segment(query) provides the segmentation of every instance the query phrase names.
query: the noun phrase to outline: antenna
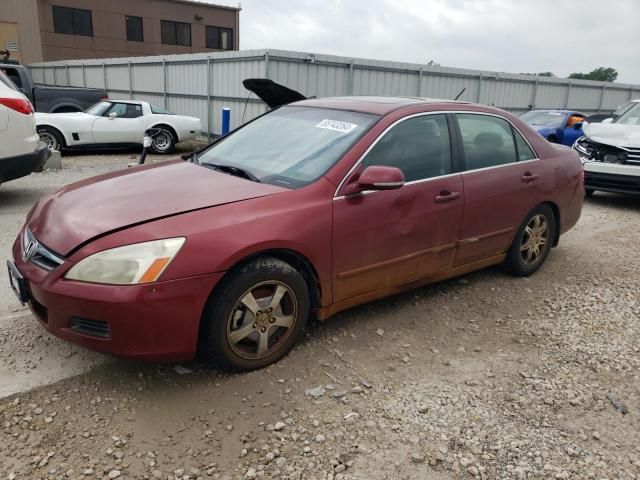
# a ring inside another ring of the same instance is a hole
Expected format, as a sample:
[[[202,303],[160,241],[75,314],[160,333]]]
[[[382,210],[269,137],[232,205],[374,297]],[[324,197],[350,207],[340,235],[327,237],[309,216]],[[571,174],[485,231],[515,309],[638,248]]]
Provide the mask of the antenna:
[[[466,90],[466,88],[467,87],[463,88],[455,98],[454,100],[458,100],[463,94]]]

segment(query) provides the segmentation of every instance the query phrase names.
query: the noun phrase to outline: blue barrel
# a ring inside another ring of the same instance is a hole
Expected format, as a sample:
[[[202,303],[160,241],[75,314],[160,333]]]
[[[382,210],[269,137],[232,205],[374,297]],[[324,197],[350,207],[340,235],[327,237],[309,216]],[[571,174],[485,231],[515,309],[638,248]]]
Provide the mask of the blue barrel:
[[[230,126],[231,112],[229,107],[224,107],[222,110],[222,129],[221,133],[223,137],[224,136],[229,133],[230,129]]]

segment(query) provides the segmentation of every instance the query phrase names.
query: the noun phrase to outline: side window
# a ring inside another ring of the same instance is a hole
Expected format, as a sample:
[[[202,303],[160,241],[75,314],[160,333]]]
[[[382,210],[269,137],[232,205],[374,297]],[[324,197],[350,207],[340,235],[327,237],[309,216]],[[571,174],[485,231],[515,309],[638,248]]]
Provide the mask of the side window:
[[[513,163],[519,160],[511,126],[506,120],[496,117],[479,114],[456,114],[462,137],[466,170],[472,170]]]
[[[422,116],[409,119],[398,124],[385,134],[367,155],[363,161],[363,166],[379,165],[396,167],[402,170],[407,182],[435,177],[451,173],[451,156],[448,126],[445,114],[435,114]]]
[[[18,88],[22,88],[23,86],[21,79],[16,69],[11,68],[7,68],[6,70],[5,68],[5,73],[8,77]]]
[[[515,138],[517,148],[518,156],[518,161],[524,161],[531,160],[537,158],[537,156],[519,132],[514,129],[513,134]]]
[[[114,103],[110,109],[105,112],[104,116],[108,116],[112,113],[117,113],[117,118],[137,118],[142,116],[142,109],[141,105],[134,104],[120,103]]]

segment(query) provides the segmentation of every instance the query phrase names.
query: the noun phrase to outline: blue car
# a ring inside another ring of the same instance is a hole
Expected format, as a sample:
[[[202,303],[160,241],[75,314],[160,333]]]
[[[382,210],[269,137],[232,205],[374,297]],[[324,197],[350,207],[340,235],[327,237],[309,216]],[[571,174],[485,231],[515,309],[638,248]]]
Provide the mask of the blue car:
[[[526,123],[536,130],[539,134],[551,142],[572,146],[575,141],[583,135],[582,126],[586,116],[582,113],[571,110],[544,110],[532,110],[523,114],[520,118]]]

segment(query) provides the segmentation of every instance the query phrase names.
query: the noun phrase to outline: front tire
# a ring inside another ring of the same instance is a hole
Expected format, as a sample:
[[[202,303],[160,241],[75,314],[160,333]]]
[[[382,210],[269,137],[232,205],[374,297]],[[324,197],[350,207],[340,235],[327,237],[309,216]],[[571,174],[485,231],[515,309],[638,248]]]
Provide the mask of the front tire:
[[[529,213],[521,225],[509,251],[505,264],[508,271],[515,276],[528,276],[536,272],[547,258],[556,234],[556,215],[550,206],[544,204],[537,207]]]
[[[310,297],[307,285],[301,274],[288,263],[273,257],[265,257],[249,263],[230,273],[213,292],[203,313],[200,343],[200,353],[223,370],[240,372],[260,369],[277,361],[288,353],[304,331],[310,313]]]
[[[37,132],[39,135],[41,141],[45,142],[50,150],[61,151],[64,146],[64,140],[62,136],[59,131],[53,128],[45,126],[37,126]]]
[[[152,140],[152,144],[151,148],[154,153],[161,154],[169,154],[175,152],[176,140],[173,133],[168,129],[164,127],[157,127],[160,131]]]

